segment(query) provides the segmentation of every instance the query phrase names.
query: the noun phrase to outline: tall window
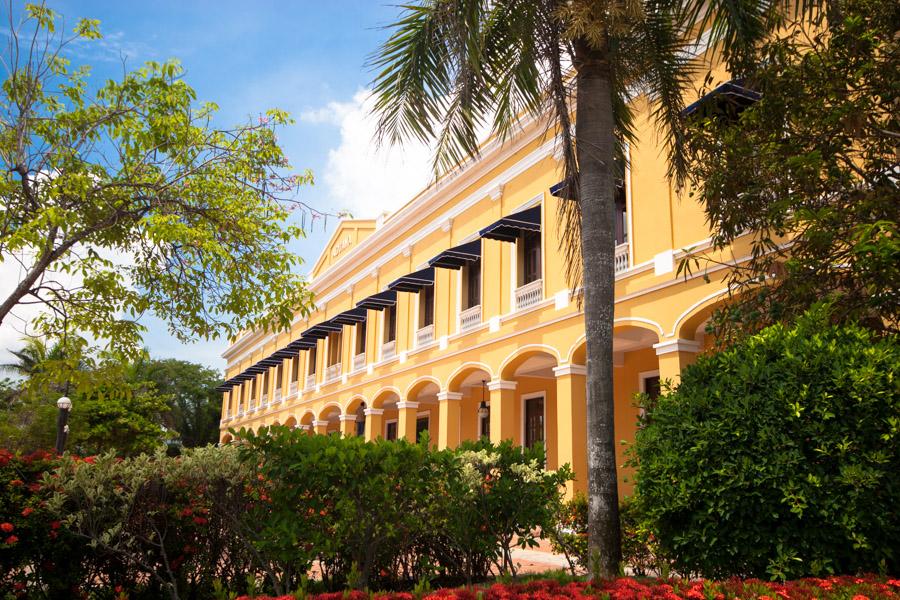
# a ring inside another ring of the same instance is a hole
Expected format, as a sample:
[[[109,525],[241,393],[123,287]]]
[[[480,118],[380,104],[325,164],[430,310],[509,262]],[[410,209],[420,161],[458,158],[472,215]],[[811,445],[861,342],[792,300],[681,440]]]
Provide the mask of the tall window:
[[[485,415],[479,417],[480,421],[480,433],[481,437],[490,437],[490,412],[488,407],[488,413]]]
[[[419,321],[419,329],[434,324],[434,286],[425,286],[419,293],[419,313],[418,317]]]
[[[313,375],[316,373],[317,351],[317,346],[314,346],[308,350],[308,366],[307,375]]]
[[[250,399],[252,404],[257,398],[257,377],[252,378],[251,389],[251,395]]]
[[[365,353],[366,349],[366,333],[367,335],[366,320],[356,324],[355,329],[355,354],[357,355]]]
[[[276,390],[280,389],[283,384],[283,363],[279,363],[276,368],[276,373],[275,380]]]
[[[262,396],[267,396],[269,391],[270,375],[271,369],[267,369],[263,374],[262,391]]]
[[[384,337],[383,341],[386,343],[396,340],[396,305],[388,307],[384,311]]]
[[[530,448],[536,443],[544,441],[544,401],[543,397],[538,397],[525,400],[525,446]]]
[[[617,182],[615,201],[615,222],[616,226],[615,235],[616,245],[627,243],[627,226],[626,203],[626,196],[624,182]]]
[[[469,263],[463,268],[463,299],[464,303],[463,310],[468,309],[481,304],[481,258],[477,260]]]
[[[299,355],[295,354],[291,360],[291,380],[290,378],[291,383],[296,382],[299,376],[299,362],[300,364]]]
[[[429,416],[425,416],[417,418],[416,423],[416,440],[417,442],[421,441],[422,433],[429,430]]]
[[[331,366],[341,362],[342,331],[328,333],[328,366]]]
[[[390,421],[386,423],[386,432],[385,439],[388,441],[392,441],[397,440],[398,434],[398,425],[397,421]]]
[[[521,261],[521,267],[519,270],[519,286],[524,285],[532,282],[541,279],[541,232],[524,231],[520,240],[520,250],[519,254]]]

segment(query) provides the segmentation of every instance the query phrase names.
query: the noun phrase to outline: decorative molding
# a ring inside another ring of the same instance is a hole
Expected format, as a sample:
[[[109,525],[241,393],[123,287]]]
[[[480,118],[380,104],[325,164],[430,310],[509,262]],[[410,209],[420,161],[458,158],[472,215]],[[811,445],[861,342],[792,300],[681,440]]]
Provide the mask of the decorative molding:
[[[487,388],[489,391],[504,390],[515,390],[517,386],[517,382],[514,381],[496,380],[487,383]]]
[[[581,375],[583,376],[587,374],[587,368],[583,365],[569,363],[552,368],[554,373],[557,377],[572,375]]]
[[[462,392],[442,391],[437,394],[438,401],[461,400],[463,396]]]
[[[315,427],[322,427],[322,426],[326,427],[329,425],[329,421],[325,420],[313,420],[312,422],[312,426]]]
[[[452,227],[453,222],[453,218],[448,218],[442,223],[441,228],[441,230],[446,233],[450,231]]]
[[[505,183],[502,183],[495,186],[490,192],[490,197],[492,201],[496,202],[502,198],[505,185]]]
[[[364,414],[367,416],[376,416],[385,414],[383,409],[371,408],[366,408],[368,409],[364,409]]]
[[[407,409],[416,409],[420,406],[418,402],[405,401],[401,401],[396,403],[398,410]]]
[[[340,415],[338,419],[342,422],[356,422],[357,420],[357,416],[355,415]]]
[[[656,351],[656,355],[659,356],[676,352],[684,352],[697,353],[700,349],[700,344],[696,341],[684,339],[674,339],[653,344],[653,347]]]
[[[402,254],[404,257],[408,257],[411,255],[412,251],[412,244],[407,244],[407,245],[403,247]]]

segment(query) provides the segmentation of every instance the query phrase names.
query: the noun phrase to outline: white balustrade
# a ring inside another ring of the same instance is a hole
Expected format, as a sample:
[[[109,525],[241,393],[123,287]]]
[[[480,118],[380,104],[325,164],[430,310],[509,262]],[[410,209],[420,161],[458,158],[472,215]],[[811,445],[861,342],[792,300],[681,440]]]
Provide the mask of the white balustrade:
[[[416,331],[416,347],[418,348],[428,344],[434,341],[434,324],[430,324]]]
[[[282,393],[280,387],[274,390],[272,404],[278,403],[282,401],[283,401]]]
[[[316,377],[315,373],[308,375],[305,380],[305,389],[310,390],[314,388],[316,384]]]
[[[542,280],[538,279],[522,286],[515,290],[515,294],[516,310],[521,310],[539,303],[542,299]]]
[[[335,380],[339,378],[341,374],[342,370],[342,364],[343,363],[339,362],[332,365],[330,365],[326,368],[325,377],[326,382],[330,382]]]
[[[298,389],[298,382],[296,381],[292,381],[291,383],[290,381],[289,391],[289,395],[293,395],[297,393]]]
[[[627,270],[629,265],[629,250],[630,248],[628,243],[616,245],[614,259],[614,268],[616,274]]]
[[[354,372],[364,369],[366,364],[366,352],[361,353],[357,354],[353,357],[353,361],[352,366]]]
[[[382,344],[382,348],[381,355],[382,360],[387,360],[393,358],[396,354],[396,340],[391,340],[393,341],[386,342]]]
[[[482,323],[482,316],[481,305],[476,305],[465,310],[460,313],[460,331],[467,331],[477,327]]]

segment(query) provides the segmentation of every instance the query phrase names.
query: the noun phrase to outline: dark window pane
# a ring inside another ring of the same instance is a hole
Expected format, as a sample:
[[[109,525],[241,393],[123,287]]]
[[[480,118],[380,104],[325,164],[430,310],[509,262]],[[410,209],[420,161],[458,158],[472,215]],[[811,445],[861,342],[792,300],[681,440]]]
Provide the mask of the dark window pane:
[[[393,422],[388,422],[386,426],[386,434],[385,439],[389,441],[393,441],[397,439],[397,422],[395,421]]]
[[[523,270],[523,285],[537,280],[541,278],[541,236],[540,232],[525,231],[522,239],[523,247],[523,257],[524,261]]]
[[[416,442],[420,441],[422,432],[428,431],[429,427],[429,417],[419,417],[416,422]]]
[[[525,446],[532,447],[535,443],[544,441],[544,398],[533,398],[525,401]]]

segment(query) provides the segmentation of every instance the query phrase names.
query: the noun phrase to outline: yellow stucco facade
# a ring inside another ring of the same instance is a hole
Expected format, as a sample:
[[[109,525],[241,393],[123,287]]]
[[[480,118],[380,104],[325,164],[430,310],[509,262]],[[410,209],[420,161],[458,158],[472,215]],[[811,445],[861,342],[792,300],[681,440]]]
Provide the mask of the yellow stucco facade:
[[[487,432],[493,440],[511,439],[520,444],[544,441],[550,469],[569,462],[578,476],[573,488],[584,489],[586,460],[585,333],[582,313],[566,282],[557,232],[558,199],[549,190],[562,177],[554,142],[536,122],[504,145],[488,143],[479,159],[427,189],[396,212],[373,221],[347,220],[341,223],[309,275],[318,306],[309,319],[296,318],[291,331],[278,334],[249,332],[233,342],[225,352],[228,379],[234,378],[323,323],[354,309],[359,302],[383,292],[397,279],[428,267],[428,261],[461,244],[480,246],[480,263],[467,262],[462,269],[433,268],[433,300],[426,299],[427,287],[416,293],[398,291],[394,309],[364,311],[365,324],[346,324],[292,353],[253,377],[233,385],[223,394],[221,440],[231,441],[229,430],[275,424],[303,427],[312,433],[340,432],[372,438],[413,437],[426,427],[435,446],[451,447]],[[631,145],[623,184],[620,241],[616,254],[615,359],[616,437],[621,440],[633,440],[637,417],[633,395],[656,389],[659,379],[672,379],[708,345],[702,326],[725,293],[725,266],[685,278],[675,273],[685,249],[706,249],[709,235],[700,206],[687,196],[679,198],[665,177],[666,167],[652,122],[638,119],[639,143]],[[479,232],[505,217],[538,206],[539,232],[524,233],[512,242],[479,237]],[[746,248],[736,247],[717,257],[724,264],[740,259]],[[629,493],[628,472],[622,468],[620,490]]]

